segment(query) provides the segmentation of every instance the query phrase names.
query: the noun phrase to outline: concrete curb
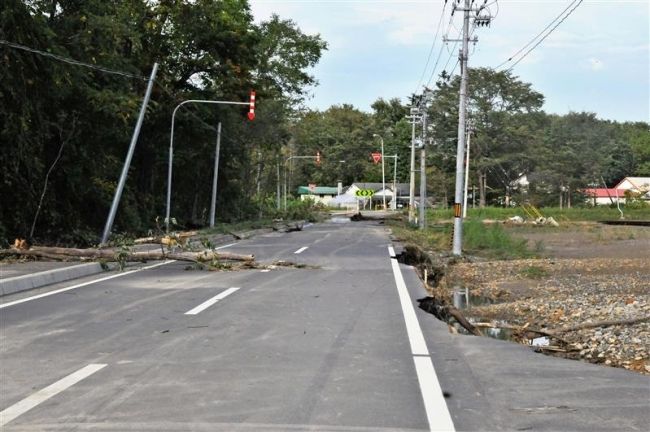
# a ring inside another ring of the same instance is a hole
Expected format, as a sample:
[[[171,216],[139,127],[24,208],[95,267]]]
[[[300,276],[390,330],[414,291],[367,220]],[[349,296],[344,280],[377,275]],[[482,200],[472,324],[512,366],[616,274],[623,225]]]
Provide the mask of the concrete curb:
[[[0,280],[0,296],[11,294],[65,281],[74,279],[103,272],[102,266],[98,263],[86,263],[82,264],[58,269],[44,271]]]

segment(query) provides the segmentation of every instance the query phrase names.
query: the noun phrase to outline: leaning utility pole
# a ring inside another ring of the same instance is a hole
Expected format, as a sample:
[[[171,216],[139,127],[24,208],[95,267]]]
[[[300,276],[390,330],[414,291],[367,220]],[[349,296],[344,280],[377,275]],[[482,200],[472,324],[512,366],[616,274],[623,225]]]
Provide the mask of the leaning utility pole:
[[[469,30],[470,12],[476,12],[475,21],[477,26],[488,25],[491,19],[489,15],[481,15],[481,11],[485,9],[485,4],[478,8],[472,9],[470,0],[464,0],[464,8],[459,7],[460,0],[453,5],[454,11],[459,10],[464,11],[463,26],[462,48],[459,54],[459,58],[461,67],[461,77],[459,103],[458,141],[457,148],[455,193],[454,206],[454,228],[452,254],[459,256],[462,254],[462,221],[463,212],[462,207],[464,187],[464,163],[465,151],[467,100],[467,93],[468,71],[467,67],[469,54],[468,47],[470,40]],[[477,42],[477,39],[473,37],[472,42]]]
[[[140,111],[132,137],[119,181],[117,186],[101,240],[101,245],[105,246],[110,236],[114,220],[128,173],[133,154],[135,149],[150,97],[158,68],[158,63],[154,63]]]

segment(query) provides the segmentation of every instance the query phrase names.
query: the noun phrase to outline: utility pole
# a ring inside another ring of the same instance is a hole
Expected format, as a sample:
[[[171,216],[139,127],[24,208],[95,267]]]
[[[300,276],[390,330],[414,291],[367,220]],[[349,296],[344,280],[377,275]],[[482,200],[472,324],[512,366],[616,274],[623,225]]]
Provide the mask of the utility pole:
[[[427,125],[426,96],[425,94],[424,109],[422,116],[422,143],[420,151],[420,195],[419,220],[419,228],[422,229],[426,228],[426,155],[426,145]]]
[[[412,127],[411,152],[410,157],[410,173],[409,196],[409,222],[412,223],[415,221],[415,150],[415,129],[416,123],[419,119],[419,108],[413,106],[410,111],[410,116],[406,116],[410,121],[411,119]]]
[[[210,218],[209,225],[211,228],[214,227],[215,223],[216,204],[218,180],[218,174],[220,155],[221,128],[221,126],[223,125],[219,121],[217,131],[217,139],[215,151],[215,156],[213,176],[212,193],[211,199]]]
[[[454,200],[454,226],[452,254],[458,256],[462,255],[463,206],[464,176],[464,162],[465,150],[467,102],[468,68],[467,70],[469,52],[468,48],[470,40],[469,30],[470,12],[476,12],[475,22],[478,26],[489,25],[491,19],[491,15],[481,15],[481,11],[485,10],[485,4],[478,8],[472,9],[471,0],[464,0],[464,7],[458,7],[462,0],[458,0],[454,2],[453,11],[459,10],[463,11],[463,26],[462,49],[460,50],[459,57],[461,68],[461,75],[459,103],[458,143],[457,146],[456,169],[455,195]],[[472,42],[477,42],[477,38],[472,38]]]
[[[132,158],[139,135],[144,118],[158,68],[158,63],[154,63],[140,111],[132,137],[123,168],[109,213],[102,236],[101,245],[106,245],[110,236],[114,220],[121,197],[122,192],[125,184]]]
[[[470,148],[470,143],[471,135],[473,131],[472,125],[470,120],[470,122],[468,122],[467,141],[465,160],[465,169],[464,188],[463,211],[463,219],[467,218],[467,212],[468,188],[469,170]]]
[[[281,192],[280,185],[281,181],[280,172],[280,162],[279,157],[276,163],[276,173],[277,177],[276,196],[276,209],[280,211],[281,205]]]

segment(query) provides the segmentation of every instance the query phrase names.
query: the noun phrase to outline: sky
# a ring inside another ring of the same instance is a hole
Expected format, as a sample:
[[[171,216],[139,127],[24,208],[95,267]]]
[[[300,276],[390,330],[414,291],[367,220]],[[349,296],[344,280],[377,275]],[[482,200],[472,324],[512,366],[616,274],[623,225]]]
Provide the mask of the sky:
[[[423,84],[434,85],[438,74],[445,68],[449,73],[457,62],[459,45],[441,42],[445,32],[451,40],[457,38],[462,25],[462,13],[450,14],[453,1],[449,0],[443,15],[444,0],[249,0],[256,22],[267,20],[274,12],[284,19],[292,19],[304,33],[320,35],[329,44],[318,65],[310,71],[320,84],[311,89],[311,96],[306,103],[309,108],[323,110],[335,104],[351,104],[364,111],[371,111],[370,105],[379,98],[398,98],[407,104],[407,97],[414,92],[421,93]],[[595,112],[598,118],[620,121],[650,121],[650,0],[584,0],[544,41],[511,70],[514,75],[545,96],[544,110],[550,113],[563,114],[573,111]],[[527,44],[571,4],[572,0],[488,0],[494,18],[489,27],[477,27],[474,33],[479,39],[470,49],[469,67],[497,67]],[[433,68],[439,56],[439,60],[432,80]],[[438,37],[434,37],[441,21]]]

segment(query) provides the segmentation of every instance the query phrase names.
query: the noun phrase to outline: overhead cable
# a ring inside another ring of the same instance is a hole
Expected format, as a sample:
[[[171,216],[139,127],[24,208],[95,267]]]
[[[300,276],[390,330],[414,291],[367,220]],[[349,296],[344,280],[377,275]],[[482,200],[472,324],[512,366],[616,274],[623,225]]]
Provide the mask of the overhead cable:
[[[532,51],[538,46],[561,24],[562,24],[583,1],[584,0],[573,0],[564,10],[549,23],[546,27],[519,50],[509,58],[494,68],[495,70],[500,68],[512,60],[523,51],[534,43],[534,45],[527,51],[513,64],[507,69],[510,70],[515,66]],[[544,36],[543,34],[550,28],[550,29]],[[537,40],[541,35],[541,39]]]
[[[95,70],[105,73],[117,75],[146,81],[148,78],[146,77],[112,69],[83,62],[73,59],[42,51],[9,41],[0,39],[0,45],[4,45],[13,48],[33,53],[39,55],[51,58],[55,60],[78,66],[86,67]]]
[[[412,93],[416,93],[422,83],[431,59],[439,34],[441,28],[441,24],[443,20],[446,8],[447,2],[444,3],[440,17],[430,50],[428,56],[425,66],[419,81],[414,92]]]

